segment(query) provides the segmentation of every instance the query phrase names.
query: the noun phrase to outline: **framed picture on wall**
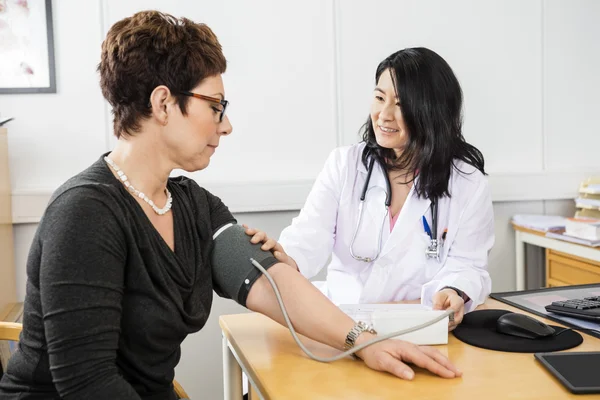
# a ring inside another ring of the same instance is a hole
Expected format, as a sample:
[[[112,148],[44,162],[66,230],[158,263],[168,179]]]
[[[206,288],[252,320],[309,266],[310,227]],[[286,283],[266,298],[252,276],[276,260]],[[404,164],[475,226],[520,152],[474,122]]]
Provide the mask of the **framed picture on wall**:
[[[0,0],[0,94],[37,93],[56,93],[53,29],[51,0]]]

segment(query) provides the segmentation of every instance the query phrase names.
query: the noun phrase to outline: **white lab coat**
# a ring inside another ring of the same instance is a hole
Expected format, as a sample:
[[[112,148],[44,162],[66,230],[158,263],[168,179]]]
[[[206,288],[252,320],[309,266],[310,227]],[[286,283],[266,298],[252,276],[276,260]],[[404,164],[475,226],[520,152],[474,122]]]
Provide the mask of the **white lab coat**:
[[[356,260],[350,255],[349,247],[356,228],[361,191],[367,176],[367,170],[361,159],[364,143],[335,149],[330,155],[316,181],[298,217],[283,231],[279,240],[287,254],[295,260],[301,273],[308,278],[314,277],[325,265],[331,256],[326,283],[316,285],[336,304],[376,303],[420,299],[424,305],[431,305],[432,295],[445,286],[452,286],[464,291],[471,300],[465,306],[466,313],[483,302],[491,291],[491,280],[487,270],[488,254],[494,243],[494,220],[490,189],[486,178],[481,172],[468,164],[459,161],[455,164],[463,173],[453,170],[449,184],[451,196],[438,200],[438,238],[447,227],[448,233],[440,255],[440,261],[426,258],[425,251],[431,240],[425,232],[421,217],[425,215],[431,227],[430,200],[418,197],[412,188],[391,233],[389,217],[384,219],[386,183],[382,168],[375,162],[364,206],[361,226],[353,248],[356,256],[372,256],[376,254],[379,234],[383,222],[382,243],[380,257],[371,263]]]

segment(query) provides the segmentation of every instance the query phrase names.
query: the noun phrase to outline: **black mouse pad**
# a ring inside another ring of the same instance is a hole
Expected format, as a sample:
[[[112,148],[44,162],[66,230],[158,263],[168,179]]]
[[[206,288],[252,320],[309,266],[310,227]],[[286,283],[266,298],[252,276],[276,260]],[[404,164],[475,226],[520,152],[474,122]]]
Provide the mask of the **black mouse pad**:
[[[572,331],[563,332],[558,335],[535,339],[522,338],[504,334],[496,331],[496,324],[499,317],[510,312],[506,310],[479,310],[466,314],[461,323],[453,332],[454,336],[463,342],[474,346],[491,350],[510,352],[529,353],[558,351],[572,348],[578,346],[583,342],[583,338],[578,332]],[[561,332],[564,328],[557,326],[551,325],[557,332]]]

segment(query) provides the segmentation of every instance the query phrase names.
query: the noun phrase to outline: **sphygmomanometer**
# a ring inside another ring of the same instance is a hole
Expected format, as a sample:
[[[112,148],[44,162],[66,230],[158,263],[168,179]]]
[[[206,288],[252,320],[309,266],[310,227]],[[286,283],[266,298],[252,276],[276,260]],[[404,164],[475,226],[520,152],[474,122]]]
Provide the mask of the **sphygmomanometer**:
[[[331,362],[344,358],[357,352],[370,345],[401,335],[422,329],[434,324],[453,314],[451,309],[425,323],[409,328],[379,336],[374,339],[352,348],[334,357],[328,358],[316,356],[305,347],[299,339],[294,328],[291,323],[276,284],[268,272],[267,269],[279,262],[270,252],[261,249],[261,244],[255,244],[251,243],[242,226],[231,224],[227,224],[216,231],[213,236],[214,246],[212,254],[213,274],[213,281],[220,292],[229,298],[237,300],[240,304],[245,305],[249,290],[262,273],[267,278],[273,289],[287,325],[294,339],[300,348],[312,359],[322,362]]]

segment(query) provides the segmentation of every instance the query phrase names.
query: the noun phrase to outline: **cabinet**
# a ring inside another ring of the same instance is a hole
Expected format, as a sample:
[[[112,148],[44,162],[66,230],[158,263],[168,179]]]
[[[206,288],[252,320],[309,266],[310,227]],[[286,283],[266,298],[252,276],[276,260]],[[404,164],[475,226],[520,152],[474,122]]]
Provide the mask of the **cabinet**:
[[[550,249],[546,249],[546,287],[552,287],[585,284],[600,283],[600,262],[594,261],[569,254]]]

